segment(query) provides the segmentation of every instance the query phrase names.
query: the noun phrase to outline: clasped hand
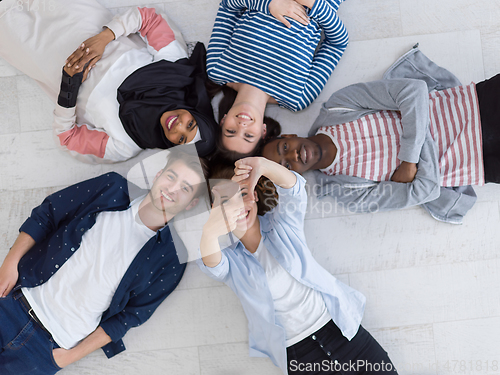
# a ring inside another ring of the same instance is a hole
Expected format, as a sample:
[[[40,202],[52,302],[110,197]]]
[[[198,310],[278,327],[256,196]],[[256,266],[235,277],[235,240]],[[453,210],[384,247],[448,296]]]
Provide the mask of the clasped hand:
[[[304,7],[311,9],[314,4],[314,0],[272,0],[269,6],[269,12],[278,20],[283,23],[286,27],[290,28],[291,26],[290,22],[285,18],[285,16],[290,18],[304,25],[308,25],[309,21],[309,18],[306,11]]]
[[[106,27],[102,32],[84,41],[68,58],[64,66],[64,70],[71,76],[77,73],[83,72],[83,76],[82,83],[87,77],[89,72],[95,65],[98,60],[100,60],[104,52],[105,48],[115,37],[114,33]]]

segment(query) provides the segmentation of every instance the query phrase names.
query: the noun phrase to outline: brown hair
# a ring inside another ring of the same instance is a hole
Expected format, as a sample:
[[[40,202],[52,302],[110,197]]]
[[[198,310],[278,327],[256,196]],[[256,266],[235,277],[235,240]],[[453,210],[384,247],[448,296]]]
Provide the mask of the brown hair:
[[[258,198],[257,205],[258,209],[257,214],[261,216],[270,211],[278,205],[278,194],[275,185],[267,177],[261,176],[255,188]],[[211,170],[210,179],[231,179],[234,175],[234,164],[232,161],[225,159],[221,159],[220,156],[210,160]],[[212,200],[211,194],[210,199]]]
[[[180,150],[180,147],[172,147],[169,151],[167,162],[163,170],[164,171],[171,167],[175,162],[180,161],[185,164],[188,168],[192,170],[200,176],[202,180],[195,194],[195,198],[200,196],[204,193],[203,189],[206,185],[205,181],[209,178],[210,172],[210,166],[207,160],[196,155]]]

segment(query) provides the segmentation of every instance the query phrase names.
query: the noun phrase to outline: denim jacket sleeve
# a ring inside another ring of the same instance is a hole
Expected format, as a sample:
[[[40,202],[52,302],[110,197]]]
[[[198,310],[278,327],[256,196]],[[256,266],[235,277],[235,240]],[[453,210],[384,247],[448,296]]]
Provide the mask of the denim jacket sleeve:
[[[292,171],[295,175],[297,179],[295,185],[288,189],[277,186],[276,187],[279,198],[278,199],[278,205],[270,212],[266,215],[269,219],[269,223],[276,222],[284,222],[300,230],[303,230],[305,214],[307,207],[307,200],[306,181],[302,176],[297,173]]]

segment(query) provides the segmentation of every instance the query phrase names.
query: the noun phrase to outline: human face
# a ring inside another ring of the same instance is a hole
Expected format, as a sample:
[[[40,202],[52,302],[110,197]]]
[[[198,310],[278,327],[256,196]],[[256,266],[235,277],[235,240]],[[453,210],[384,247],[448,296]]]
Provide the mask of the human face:
[[[234,105],[229,111],[221,122],[222,132],[222,143],[226,149],[244,154],[250,154],[255,148],[259,140],[265,136],[266,132],[265,124],[263,124],[263,114],[259,113],[252,105],[245,103]]]
[[[150,191],[150,195],[153,206],[158,210],[167,213],[171,216],[175,216],[178,213],[184,210],[188,210],[195,206],[198,200],[195,196],[203,178],[196,172],[191,169],[181,160],[177,160],[164,170],[159,172],[156,177]]]
[[[184,109],[177,109],[170,111],[164,112],[160,118],[160,122],[166,137],[169,141],[175,144],[185,144],[191,142],[194,138],[197,132],[198,125],[195,119],[190,112]]]
[[[275,140],[265,145],[263,149],[263,156],[268,159],[276,162],[291,170],[301,173],[313,169],[318,169],[316,164],[320,163],[322,156],[322,150],[320,145],[310,139],[293,136],[285,136],[284,138]]]
[[[255,223],[258,209],[256,204],[257,196],[255,192],[253,196],[249,193],[249,190],[247,186],[237,184],[228,180],[229,181],[223,181],[216,185],[219,193],[221,196],[221,203],[226,209],[233,208],[239,209],[238,219],[236,221],[236,227],[232,232],[239,238],[243,237],[248,229],[252,227]]]

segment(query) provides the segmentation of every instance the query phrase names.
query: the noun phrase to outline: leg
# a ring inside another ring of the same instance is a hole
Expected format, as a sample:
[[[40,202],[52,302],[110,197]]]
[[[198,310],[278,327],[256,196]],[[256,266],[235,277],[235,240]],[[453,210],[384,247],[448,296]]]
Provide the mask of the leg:
[[[0,330],[0,344],[2,348],[0,352],[0,373],[3,375],[21,375],[25,374],[36,375],[52,375],[61,369],[55,364],[52,353],[54,343],[49,334],[42,330],[42,328],[30,318],[26,309],[19,299],[20,295],[20,290],[9,294],[7,297],[0,299],[0,319],[2,323]]]
[[[0,56],[12,65],[38,82],[54,102],[58,95],[61,76],[61,71],[67,57],[86,39],[100,32],[103,25],[111,20],[112,16],[110,12],[94,0],[63,1],[59,0],[3,0],[0,4]]]
[[[476,89],[478,97],[480,112],[483,147],[483,153],[486,182],[493,182],[500,183],[500,166],[499,168],[500,155],[500,74],[485,81],[481,82],[476,85]]]
[[[361,326],[355,337],[350,341],[346,339],[336,325],[331,320],[329,323],[312,335],[287,349],[289,367],[289,374],[348,374],[371,375],[383,374],[388,375],[398,375],[387,354],[374,338]],[[290,371],[300,366],[291,367],[297,362],[304,371]],[[307,371],[308,363],[312,369],[317,364],[316,371]],[[364,365],[356,365],[360,363]]]

